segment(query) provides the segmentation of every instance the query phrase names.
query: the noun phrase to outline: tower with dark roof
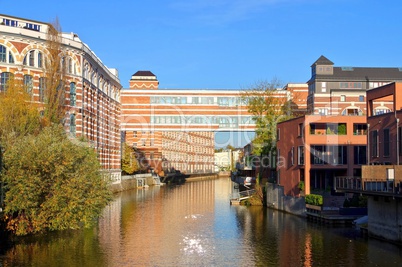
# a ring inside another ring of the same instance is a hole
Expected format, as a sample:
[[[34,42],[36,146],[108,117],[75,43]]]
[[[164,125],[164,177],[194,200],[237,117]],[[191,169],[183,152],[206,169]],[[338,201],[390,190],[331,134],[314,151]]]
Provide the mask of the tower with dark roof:
[[[158,86],[159,82],[157,79],[156,75],[155,75],[150,71],[137,71],[137,72],[133,74],[129,82],[130,89],[158,89]]]

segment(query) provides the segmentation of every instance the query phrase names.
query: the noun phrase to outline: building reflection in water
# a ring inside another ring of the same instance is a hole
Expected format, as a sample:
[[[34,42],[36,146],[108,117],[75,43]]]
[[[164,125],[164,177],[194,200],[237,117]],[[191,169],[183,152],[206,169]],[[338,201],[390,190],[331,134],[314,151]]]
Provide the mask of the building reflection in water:
[[[367,241],[360,237],[356,231],[350,228],[330,228],[309,223],[302,218],[261,207],[230,206],[229,201],[233,186],[229,178],[194,182],[187,182],[183,185],[134,190],[119,194],[115,201],[105,211],[104,216],[99,223],[99,238],[100,246],[108,259],[108,266],[186,266],[190,265],[215,266],[306,266],[325,265],[339,266],[351,263],[359,267],[370,257],[381,259],[376,252],[368,256]],[[388,252],[381,251],[390,255],[389,262],[400,256],[394,250]]]
[[[189,266],[381,266],[400,266],[402,261],[402,249],[394,245],[376,240],[363,238],[357,230],[347,227],[332,227],[310,223],[303,218],[261,207],[231,206],[229,201],[233,183],[228,179],[216,179],[194,182],[187,182],[183,185],[177,186],[152,187],[147,190],[140,189],[120,193],[104,211],[103,216],[95,228],[83,230],[54,232],[43,235],[24,238],[0,247],[0,266]]]

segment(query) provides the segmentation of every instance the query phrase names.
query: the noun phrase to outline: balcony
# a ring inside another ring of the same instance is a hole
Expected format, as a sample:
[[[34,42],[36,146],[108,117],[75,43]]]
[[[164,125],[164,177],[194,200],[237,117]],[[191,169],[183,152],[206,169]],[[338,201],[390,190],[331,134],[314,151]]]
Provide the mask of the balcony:
[[[391,179],[373,178],[367,178],[344,176],[334,177],[334,188],[336,192],[354,193],[358,193],[367,195],[380,196],[388,196],[402,198],[402,181],[398,180]]]

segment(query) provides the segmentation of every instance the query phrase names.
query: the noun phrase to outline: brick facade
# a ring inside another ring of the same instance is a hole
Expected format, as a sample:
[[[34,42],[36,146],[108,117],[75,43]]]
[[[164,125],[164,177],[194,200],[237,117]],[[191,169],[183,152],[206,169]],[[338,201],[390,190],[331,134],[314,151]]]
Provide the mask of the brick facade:
[[[88,140],[98,153],[102,169],[112,174],[112,179],[119,181],[121,176],[120,163],[120,92],[121,86],[116,70],[107,68],[95,54],[91,51],[89,47],[80,40],[77,34],[71,33],[62,33],[62,45],[63,57],[66,63],[66,75],[65,96],[67,112],[64,125],[67,132],[73,137],[83,137]],[[16,79],[29,81],[31,85],[32,100],[40,106],[44,103],[43,95],[44,61],[48,52],[46,48],[49,24],[10,16],[0,15],[0,31],[2,35],[0,42],[0,91],[4,91],[8,75],[13,74]]]

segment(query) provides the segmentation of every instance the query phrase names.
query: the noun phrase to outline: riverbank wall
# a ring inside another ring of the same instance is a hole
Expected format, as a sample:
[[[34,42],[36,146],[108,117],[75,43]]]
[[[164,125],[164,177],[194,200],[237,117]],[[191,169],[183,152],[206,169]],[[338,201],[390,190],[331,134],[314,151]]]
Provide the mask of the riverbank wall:
[[[266,189],[266,203],[269,208],[278,210],[299,216],[306,217],[306,209],[305,200],[303,197],[299,197],[285,196],[284,193],[284,187],[276,184],[270,183],[266,183],[265,187]]]
[[[146,174],[124,175],[122,175],[121,182],[119,183],[115,183],[110,185],[110,187],[113,193],[121,192],[124,191],[137,188],[141,188],[153,185],[157,183],[151,173],[146,173]]]
[[[112,192],[115,193],[133,189],[138,188],[145,188],[151,186],[158,186],[162,185],[158,178],[153,177],[151,173],[145,173],[147,174],[126,175],[122,176],[121,182],[110,185]],[[210,174],[193,174],[188,178],[186,178],[186,182],[192,182],[196,181],[205,180],[215,179],[219,178],[218,174],[212,173]]]

